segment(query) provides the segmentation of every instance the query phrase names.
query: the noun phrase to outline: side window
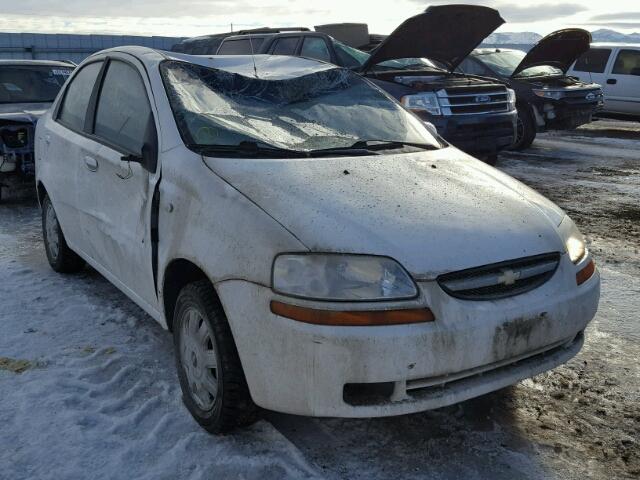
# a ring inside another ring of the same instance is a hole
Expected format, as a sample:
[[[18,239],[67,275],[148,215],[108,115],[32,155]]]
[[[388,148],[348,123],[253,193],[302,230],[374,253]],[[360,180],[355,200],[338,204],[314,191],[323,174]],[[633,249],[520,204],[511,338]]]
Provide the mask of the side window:
[[[640,75],[640,50],[623,50],[625,49],[619,51],[619,52],[612,70],[612,74],[633,75]]]
[[[98,75],[104,62],[100,61],[99,62],[91,63],[82,68],[73,79],[66,90],[62,105],[57,118],[63,123],[72,129],[82,131],[84,127],[85,119],[91,95]]]
[[[579,57],[575,64],[573,70],[581,72],[602,73],[604,72],[607,62],[611,53],[611,49],[606,49],[592,48]]]
[[[469,58],[465,58],[460,64],[456,70],[467,74],[483,76],[484,75],[490,75],[485,67],[479,62]]]
[[[323,61],[330,62],[331,59],[329,50],[326,43],[324,39],[319,37],[307,36],[309,37],[304,37],[303,44],[301,51],[301,56],[315,59]]]
[[[137,70],[124,62],[112,60],[108,66],[101,89],[96,112],[94,134],[127,151],[136,154],[140,154],[143,146],[147,126],[152,114],[145,87]]]
[[[274,46],[272,54],[275,55],[295,55],[296,48],[300,37],[282,37],[284,38],[277,39]]]
[[[247,38],[245,39],[231,40],[223,42],[220,46],[216,54],[219,55],[248,55],[252,53],[258,54],[264,38]]]

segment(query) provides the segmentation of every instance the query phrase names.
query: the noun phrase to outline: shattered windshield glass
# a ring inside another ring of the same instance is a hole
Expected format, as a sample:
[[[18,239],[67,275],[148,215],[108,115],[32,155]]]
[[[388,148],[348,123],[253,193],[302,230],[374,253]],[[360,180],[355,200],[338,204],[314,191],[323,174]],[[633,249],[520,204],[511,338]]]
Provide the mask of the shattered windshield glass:
[[[515,70],[527,54],[519,50],[505,50],[493,52],[476,54],[475,57],[492,70],[502,76],[507,77],[511,76]],[[557,75],[562,75],[563,72],[559,69],[552,66],[543,65],[526,68],[516,75],[522,77],[548,76]]]
[[[282,79],[256,78],[179,61],[166,61],[161,64],[161,72],[176,121],[185,142],[193,146],[238,146],[246,142],[299,152],[352,147],[359,142],[377,141],[420,144],[432,148],[440,148],[440,144],[420,120],[357,74],[343,68],[329,68],[304,75]]]

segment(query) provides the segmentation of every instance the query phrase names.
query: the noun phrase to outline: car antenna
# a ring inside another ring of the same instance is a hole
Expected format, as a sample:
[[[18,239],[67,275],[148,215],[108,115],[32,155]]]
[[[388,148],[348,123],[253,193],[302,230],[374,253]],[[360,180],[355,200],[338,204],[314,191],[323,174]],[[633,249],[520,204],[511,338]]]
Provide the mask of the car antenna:
[[[251,51],[252,63],[253,61],[254,74],[256,78],[259,78],[256,65],[255,58],[254,50],[252,41],[252,37],[250,34],[248,37],[249,39]]]

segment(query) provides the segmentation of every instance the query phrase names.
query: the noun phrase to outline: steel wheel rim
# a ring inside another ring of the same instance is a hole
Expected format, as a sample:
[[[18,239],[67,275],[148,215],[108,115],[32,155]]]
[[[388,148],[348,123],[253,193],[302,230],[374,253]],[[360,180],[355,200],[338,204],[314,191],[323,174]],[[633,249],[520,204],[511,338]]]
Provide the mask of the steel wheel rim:
[[[45,227],[47,239],[46,246],[52,259],[57,259],[59,252],[59,225],[54,211],[52,205],[48,203],[45,219]]]
[[[183,314],[181,325],[179,352],[181,365],[187,381],[190,396],[201,410],[208,411],[214,406],[217,397],[218,387],[217,353],[213,336],[206,321],[196,308],[188,308]]]

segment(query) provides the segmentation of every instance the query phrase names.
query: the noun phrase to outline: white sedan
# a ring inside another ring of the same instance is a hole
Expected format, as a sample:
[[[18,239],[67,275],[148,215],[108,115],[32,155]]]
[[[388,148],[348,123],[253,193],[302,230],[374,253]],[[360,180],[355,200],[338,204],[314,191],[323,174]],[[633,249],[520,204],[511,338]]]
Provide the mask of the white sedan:
[[[403,414],[444,406],[493,391],[564,363],[581,349],[584,330],[598,308],[600,279],[578,228],[558,207],[521,183],[442,142],[421,121],[367,80],[347,70],[311,59],[273,56],[198,57],[125,46],[95,54],[80,64],[36,129],[37,190],[43,211],[44,241],[49,262],[56,272],[74,272],[88,262],[174,335],[178,374],[186,407],[205,429],[218,433],[253,420],[258,407],[299,415],[361,417]]]

